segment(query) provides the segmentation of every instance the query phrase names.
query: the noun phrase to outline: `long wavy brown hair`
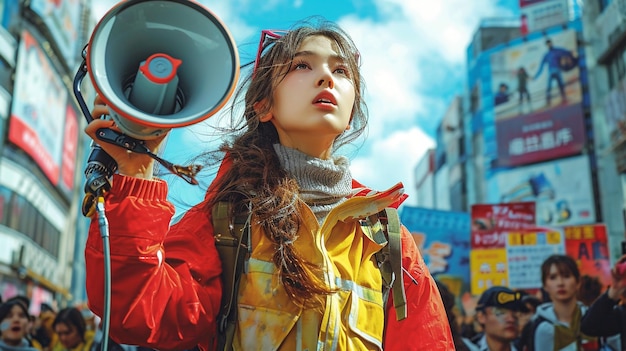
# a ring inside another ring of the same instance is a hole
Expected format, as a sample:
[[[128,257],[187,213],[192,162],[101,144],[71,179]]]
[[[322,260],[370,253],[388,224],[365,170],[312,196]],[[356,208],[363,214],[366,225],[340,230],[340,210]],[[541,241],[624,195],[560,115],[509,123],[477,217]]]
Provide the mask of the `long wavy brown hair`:
[[[232,166],[224,175],[215,180],[208,191],[208,198],[212,199],[204,210],[209,211],[216,202],[227,201],[232,202],[236,213],[246,213],[250,207],[256,225],[261,226],[265,234],[275,245],[276,250],[273,259],[286,292],[297,302],[303,304],[312,299],[333,292],[322,280],[321,268],[303,260],[294,247],[301,221],[299,210],[301,203],[298,199],[299,189],[297,182],[282,167],[273,145],[279,143],[277,131],[271,122],[260,122],[259,118],[267,113],[273,106],[275,89],[290,69],[296,52],[306,38],[313,36],[324,36],[335,42],[338,53],[345,58],[355,89],[355,101],[352,111],[351,128],[337,137],[332,151],[357,139],[365,130],[367,123],[367,111],[362,97],[363,85],[359,63],[359,54],[351,38],[337,24],[317,18],[302,21],[279,38],[269,38],[263,45],[262,53],[255,72],[251,72],[242,82],[235,93],[233,106],[230,112],[230,131],[236,135],[220,147],[216,152],[232,159]]]

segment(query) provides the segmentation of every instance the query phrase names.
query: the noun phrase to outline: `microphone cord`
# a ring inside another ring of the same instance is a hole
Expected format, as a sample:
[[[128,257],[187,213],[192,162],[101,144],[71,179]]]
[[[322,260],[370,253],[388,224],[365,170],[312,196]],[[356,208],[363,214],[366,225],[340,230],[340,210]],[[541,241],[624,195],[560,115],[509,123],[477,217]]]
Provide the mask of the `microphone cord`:
[[[109,237],[109,227],[107,218],[105,213],[104,198],[104,194],[110,187],[108,180],[110,176],[117,168],[115,161],[96,144],[92,142],[92,147],[85,173],[87,180],[85,186],[85,195],[82,206],[83,215],[90,217],[96,212],[103,245],[104,283],[104,300],[102,320],[102,338],[100,348],[103,351],[108,351],[110,323],[111,293],[111,258]],[[81,83],[87,73],[86,58],[86,52],[87,44],[82,51],[83,62],[79,67],[73,81],[73,90],[81,110],[88,123],[94,120],[86,104],[81,91]]]
[[[96,207],[97,217],[103,245],[104,279],[104,304],[102,320],[102,332],[101,351],[108,351],[110,320],[111,294],[111,261],[109,227],[108,220],[105,213],[104,198],[101,194],[97,199]]]

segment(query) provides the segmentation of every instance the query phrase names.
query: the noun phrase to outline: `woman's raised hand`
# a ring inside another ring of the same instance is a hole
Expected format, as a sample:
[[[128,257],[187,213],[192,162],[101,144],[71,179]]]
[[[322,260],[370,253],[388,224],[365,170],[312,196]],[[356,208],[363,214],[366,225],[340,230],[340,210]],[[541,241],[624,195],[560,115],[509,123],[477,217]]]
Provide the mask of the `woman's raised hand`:
[[[612,270],[611,269],[612,281],[610,288],[609,286],[608,293],[609,297],[615,300],[619,299],[625,296],[626,290],[626,255],[623,255],[616,263]]]
[[[94,107],[91,113],[94,119],[85,129],[85,132],[108,154],[115,160],[118,166],[118,173],[124,175],[142,178],[151,179],[153,175],[154,160],[149,155],[132,152],[122,147],[99,140],[96,136],[97,129],[106,128],[124,133],[118,128],[113,120],[99,118],[104,115],[109,115],[109,109],[102,100],[98,94],[94,102]],[[145,146],[155,154],[167,134],[166,133],[155,139],[146,141]]]

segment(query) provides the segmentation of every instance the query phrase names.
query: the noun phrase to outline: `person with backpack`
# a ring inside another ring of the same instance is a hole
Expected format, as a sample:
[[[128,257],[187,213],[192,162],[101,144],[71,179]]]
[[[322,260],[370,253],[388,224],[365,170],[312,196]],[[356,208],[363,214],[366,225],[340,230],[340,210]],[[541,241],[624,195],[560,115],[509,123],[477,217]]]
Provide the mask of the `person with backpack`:
[[[405,198],[401,183],[385,191],[373,191],[352,178],[348,159],[335,151],[355,139],[365,130],[367,119],[358,51],[349,36],[335,24],[322,20],[300,23],[287,32],[263,31],[252,70],[234,97],[233,117],[240,122],[232,128],[236,135],[208,156],[219,155],[220,166],[204,200],[189,210],[176,224],[169,226],[175,209],[167,199],[167,183],[153,176],[153,159],[106,143],[100,145],[118,164],[118,172],[112,176],[111,189],[97,202],[104,205],[110,229],[112,291],[110,336],[117,342],[167,350],[197,349],[272,350],[454,350],[453,342],[441,296],[407,228],[398,226],[396,209]],[[220,319],[222,295],[232,294],[233,289],[223,289],[223,263],[216,249],[229,233],[215,230],[214,218],[226,214],[228,231],[236,231],[237,218],[244,217],[243,238],[235,244],[245,254],[241,274],[235,274],[234,319]],[[103,314],[103,246],[97,220],[94,215],[85,253],[88,276],[87,287],[90,307],[98,316]],[[386,261],[377,254],[387,246],[400,244],[400,252],[385,256],[396,268],[391,280],[378,266]],[[100,128],[117,128],[112,121],[95,118],[85,130],[97,142],[96,131]],[[224,323],[234,322],[232,339],[221,345]],[[99,96],[91,115],[100,116],[109,112]],[[154,152],[163,138],[145,142]],[[396,226],[401,235],[395,238],[390,234]],[[215,206],[226,202],[226,209]],[[242,115],[237,108],[242,103]]]
[[[469,342],[465,339],[471,351],[518,351],[513,342],[518,338],[518,316],[524,307],[521,301],[522,294],[507,287],[501,286],[493,286],[484,291],[479,298],[476,308],[476,319],[484,331],[479,334]]]
[[[586,311],[586,307],[577,298],[581,275],[576,261],[569,256],[560,254],[553,254],[543,261],[541,268],[541,276],[543,288],[548,295],[551,302],[545,303],[537,307],[535,315],[527,325],[528,329],[522,332],[525,343],[525,349],[529,351],[569,351],[598,350],[600,346],[597,338],[586,335],[581,330],[581,320]]]
[[[622,255],[617,261],[611,271],[611,284],[606,291],[597,298],[590,306],[587,312],[583,317],[581,324],[581,329],[585,334],[600,337],[606,340],[612,347],[614,351],[626,350],[626,308],[623,303],[626,299],[626,255]]]

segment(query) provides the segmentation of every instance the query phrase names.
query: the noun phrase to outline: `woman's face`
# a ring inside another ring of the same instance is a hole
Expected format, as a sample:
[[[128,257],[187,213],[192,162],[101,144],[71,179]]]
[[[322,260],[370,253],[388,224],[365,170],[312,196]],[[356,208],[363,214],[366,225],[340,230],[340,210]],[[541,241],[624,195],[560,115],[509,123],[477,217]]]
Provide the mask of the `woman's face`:
[[[65,348],[70,349],[74,348],[79,345],[82,341],[82,337],[74,326],[62,322],[56,324],[54,328],[55,332],[58,336],[59,340]]]
[[[549,273],[544,282],[544,289],[549,295],[551,300],[554,302],[558,301],[563,302],[568,302],[574,299],[576,299],[579,283],[574,275],[566,270],[560,272],[558,266],[553,264],[550,268]]]
[[[306,38],[297,50],[289,71],[275,89],[273,105],[267,115],[261,117],[262,122],[271,121],[277,130],[281,144],[301,151],[315,157],[325,158],[326,155],[315,154],[317,149],[323,151],[331,147],[335,138],[348,128],[356,96],[354,83],[345,59],[341,57],[334,41],[324,36],[317,35]]]
[[[0,331],[2,340],[9,345],[18,345],[26,335],[28,332],[29,317],[21,306],[14,305],[7,316],[0,322]]]

